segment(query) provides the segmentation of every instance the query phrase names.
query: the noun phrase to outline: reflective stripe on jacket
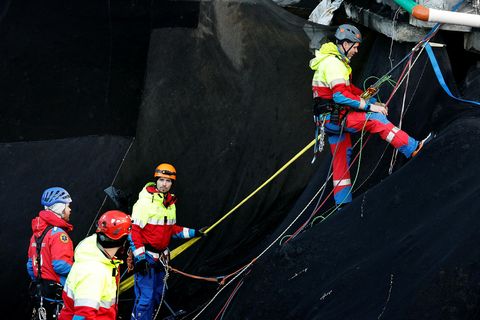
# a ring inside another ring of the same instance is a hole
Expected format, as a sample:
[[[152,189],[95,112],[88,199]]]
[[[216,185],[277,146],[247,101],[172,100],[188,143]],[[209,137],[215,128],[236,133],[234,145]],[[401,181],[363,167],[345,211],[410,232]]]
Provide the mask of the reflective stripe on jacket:
[[[177,238],[190,238],[196,235],[195,229],[187,228],[176,225],[176,209],[175,204],[171,204],[166,207],[164,204],[164,199],[165,195],[157,191],[153,192],[155,190],[155,183],[151,182],[146,185],[139,194],[138,201],[133,205],[132,215],[133,223],[131,237],[133,255],[137,258],[147,253],[156,261],[158,258],[158,254],[167,248],[172,237]],[[148,252],[149,247],[152,252]],[[147,250],[144,246],[147,245]]]
[[[112,320],[116,319],[117,307],[117,289],[119,278],[119,273],[118,266],[122,261],[107,258],[97,245],[97,235],[94,234],[81,241],[75,250],[75,261],[65,283],[63,294],[63,299],[65,304],[59,317],[59,320],[83,319],[102,320]]]

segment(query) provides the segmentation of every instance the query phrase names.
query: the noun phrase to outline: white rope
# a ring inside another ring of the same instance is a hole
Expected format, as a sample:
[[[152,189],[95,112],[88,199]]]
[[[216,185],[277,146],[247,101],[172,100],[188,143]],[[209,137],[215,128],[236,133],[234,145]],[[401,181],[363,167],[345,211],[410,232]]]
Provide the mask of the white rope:
[[[192,320],[197,319],[199,315],[203,313],[210,304],[217,298],[220,293],[249,268],[253,263],[264,255],[274,244],[280,240],[295,222],[299,219],[314,200],[325,187],[328,182],[333,174],[332,172],[324,183],[303,209],[295,218],[284,230],[277,238],[273,241],[258,255],[249,263],[241,269],[241,271],[235,276],[217,292],[214,296],[200,311]]]
[[[129,152],[135,140],[135,137],[133,137],[131,142],[123,157],[121,162],[112,181],[110,185],[113,185],[116,180],[117,177]],[[105,195],[102,203],[97,211],[96,215],[92,222],[92,223],[89,228],[86,235],[87,236],[89,235],[91,230],[97,219],[105,203],[108,196],[106,195]]]
[[[295,218],[282,232],[277,238],[273,241],[258,255],[253,259],[245,266],[227,283],[214,295],[212,299],[207,302],[201,310],[191,319],[193,320],[197,319],[215,299],[219,296],[221,292],[233,282],[241,275],[252,265],[268,251],[278,241],[282,239],[285,234],[290,228],[303,214],[320,192],[325,188],[327,183],[330,179],[334,172],[332,172],[321,187],[302,210]],[[408,76],[411,70],[417,61],[424,49],[424,45],[421,50],[408,70],[406,76]],[[405,79],[405,75],[401,80],[397,87],[398,89]],[[395,90],[393,94],[397,91]]]
[[[396,92],[406,78],[406,84],[403,98],[402,103],[402,108],[401,110],[399,128],[401,129],[403,117],[404,117],[404,110],[406,98],[408,87],[410,73],[416,63],[421,55],[425,48],[424,44],[417,56],[413,62],[414,63],[409,63],[409,67],[406,74],[401,80],[397,87],[397,90],[394,91],[392,95],[396,93]],[[391,175],[393,171],[393,167],[396,161],[397,156],[398,152],[398,149],[395,149],[392,156],[389,169],[389,175]],[[430,41],[426,41],[425,43],[429,42]]]
[[[402,130],[402,125],[403,121],[405,106],[406,98],[408,90],[410,73],[409,71],[406,76],[407,78],[405,86],[405,88],[402,100],[402,106],[400,114],[400,118],[398,128]],[[392,155],[392,157],[390,163],[389,171],[389,175],[391,175],[393,171],[393,168],[396,162],[398,153],[398,149],[395,149]],[[411,64],[411,60],[408,60],[409,70],[412,68]]]
[[[161,300],[154,317],[153,316],[153,320],[156,320],[162,305],[163,305],[165,293],[166,286],[167,284],[167,280],[169,276],[168,269],[168,261],[165,261],[165,262],[161,259],[159,260],[164,268],[165,272],[165,275],[163,280],[163,284]]]
[[[396,24],[401,8],[399,7],[396,11],[393,18],[392,29],[391,41],[389,54],[388,58],[389,58],[390,66],[391,70],[393,67],[393,61],[391,57],[393,49],[394,40],[396,31]]]

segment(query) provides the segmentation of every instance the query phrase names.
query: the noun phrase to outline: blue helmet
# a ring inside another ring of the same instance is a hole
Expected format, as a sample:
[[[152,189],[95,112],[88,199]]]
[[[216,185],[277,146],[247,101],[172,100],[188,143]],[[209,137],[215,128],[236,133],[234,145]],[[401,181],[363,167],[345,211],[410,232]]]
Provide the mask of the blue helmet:
[[[71,196],[69,194],[66,190],[60,187],[51,187],[53,188],[49,188],[44,191],[41,200],[41,204],[47,207],[49,207],[57,203],[61,203],[68,204],[72,202]]]
[[[340,41],[346,40],[347,41],[354,43],[361,43],[362,41],[362,36],[359,30],[355,26],[348,24],[341,24],[337,29],[335,33],[335,38]]]

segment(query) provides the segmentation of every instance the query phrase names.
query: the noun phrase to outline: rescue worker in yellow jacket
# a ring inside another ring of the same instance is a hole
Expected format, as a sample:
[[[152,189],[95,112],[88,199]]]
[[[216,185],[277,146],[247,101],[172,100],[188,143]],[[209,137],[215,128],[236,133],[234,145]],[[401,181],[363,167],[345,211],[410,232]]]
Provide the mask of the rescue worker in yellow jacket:
[[[118,285],[120,277],[119,266],[123,261],[117,259],[116,255],[126,242],[132,226],[131,218],[126,214],[117,210],[112,210],[104,213],[98,221],[96,233],[84,239],[75,249],[74,262],[65,284],[63,293],[64,307],[59,316],[58,320],[116,320],[117,314]]]
[[[134,289],[136,298],[131,317],[132,320],[151,320],[155,311],[159,306],[165,290],[165,271],[169,258],[169,251],[168,247],[171,238],[185,239],[204,235],[203,231],[176,225],[176,204],[177,198],[170,191],[177,175],[176,170],[171,164],[161,163],[155,170],[154,175],[156,182],[147,183],[139,194],[138,201],[134,204],[132,212],[133,225],[131,236],[131,249],[134,259]]]
[[[361,97],[363,91],[352,83],[352,70],[349,64],[352,57],[358,52],[362,39],[360,31],[354,25],[344,24],[338,27],[335,33],[336,43],[330,42],[323,44],[320,49],[315,52],[315,57],[310,60],[310,68],[315,71],[312,82],[313,97],[315,102],[314,113],[318,123],[324,123],[325,131],[328,135],[328,139],[333,157],[333,185],[335,202],[339,206],[352,201],[351,190],[352,186],[350,178],[349,166],[352,150],[350,134],[364,130],[372,133],[376,133],[408,158],[415,156],[422,147],[425,140],[421,141],[416,140],[390,122],[387,118],[387,108],[382,104],[377,102],[375,98],[365,99]]]

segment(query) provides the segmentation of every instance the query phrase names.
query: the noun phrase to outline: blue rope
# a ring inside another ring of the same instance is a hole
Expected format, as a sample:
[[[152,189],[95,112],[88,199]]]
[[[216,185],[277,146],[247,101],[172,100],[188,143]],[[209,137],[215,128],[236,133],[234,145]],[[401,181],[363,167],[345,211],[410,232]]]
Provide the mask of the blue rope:
[[[459,98],[454,96],[448,87],[446,83],[444,78],[437,61],[432,49],[429,43],[426,43],[425,46],[427,52],[433,68],[436,76],[443,90],[451,97],[456,100],[463,102],[474,104],[480,106],[480,102]]]

